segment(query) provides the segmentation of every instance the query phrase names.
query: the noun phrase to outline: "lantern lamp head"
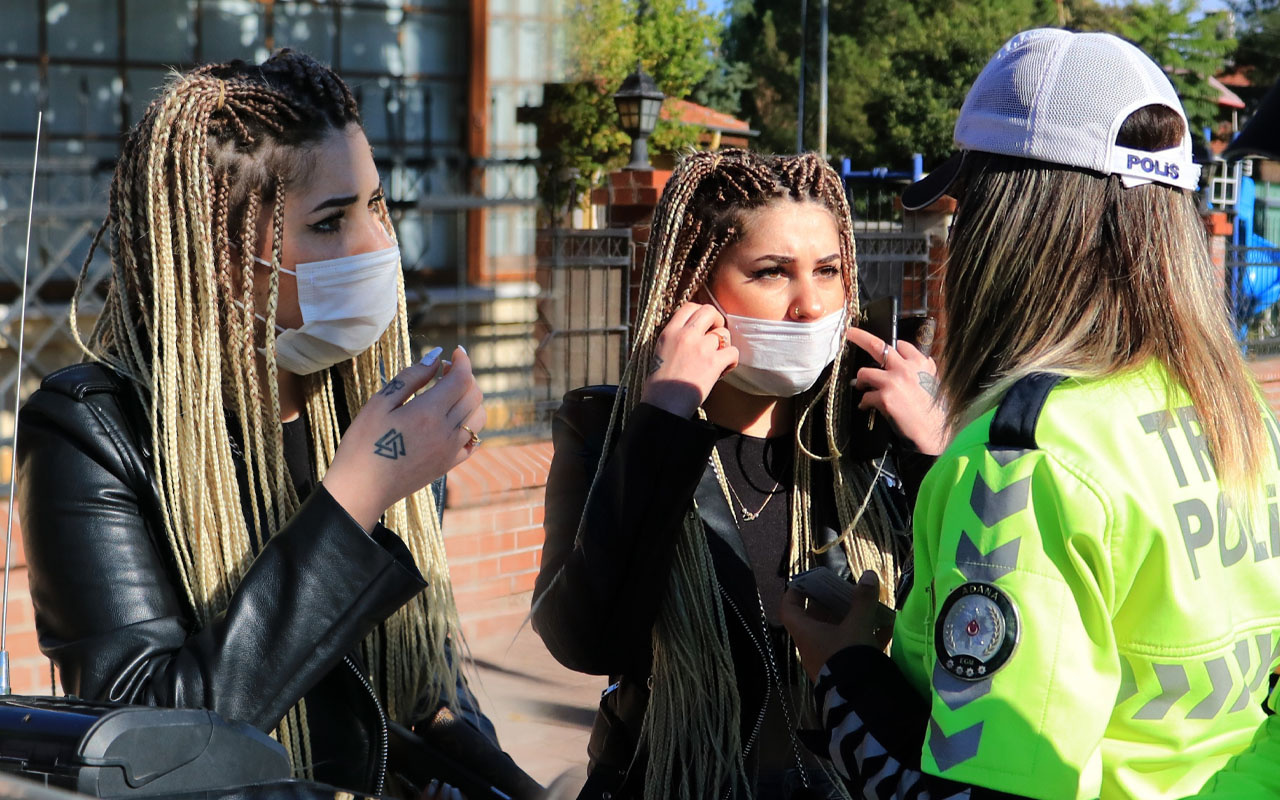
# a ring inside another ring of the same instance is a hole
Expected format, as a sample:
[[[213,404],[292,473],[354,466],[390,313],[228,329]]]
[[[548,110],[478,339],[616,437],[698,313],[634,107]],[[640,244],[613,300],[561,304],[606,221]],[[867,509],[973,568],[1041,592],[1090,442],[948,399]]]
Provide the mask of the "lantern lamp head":
[[[636,70],[625,78],[614,97],[622,128],[632,139],[632,157],[627,169],[636,170],[652,170],[648,160],[647,139],[654,130],[665,95],[658,88],[653,78],[644,72],[638,63]]]

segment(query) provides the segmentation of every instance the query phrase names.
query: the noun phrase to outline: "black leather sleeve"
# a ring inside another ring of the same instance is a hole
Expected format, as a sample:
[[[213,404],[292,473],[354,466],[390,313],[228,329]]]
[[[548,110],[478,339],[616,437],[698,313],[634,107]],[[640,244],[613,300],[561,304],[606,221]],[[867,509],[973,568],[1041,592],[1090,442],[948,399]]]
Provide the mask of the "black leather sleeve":
[[[595,388],[568,393],[553,423],[554,454],[547,482],[544,528],[546,535],[540,571],[534,590],[533,625],[552,654],[566,667],[587,673],[616,675],[646,667],[650,656],[650,633],[668,582],[676,539],[714,445],[717,433],[710,423],[683,418],[644,403],[637,405],[607,459],[594,492],[587,498],[600,459],[614,392]],[[584,522],[581,540],[575,543],[580,519]]]
[[[171,571],[150,481],[119,403],[109,392],[80,394],[46,388],[35,393],[22,411],[18,443],[18,496],[40,647],[58,665],[66,691],[82,697],[163,706],[208,708],[266,730],[274,727],[286,711],[361,639],[425,585],[404,543],[383,527],[368,536],[323,487],[317,488],[290,522],[266,543],[247,571],[225,611],[201,627],[191,618],[191,605]]]

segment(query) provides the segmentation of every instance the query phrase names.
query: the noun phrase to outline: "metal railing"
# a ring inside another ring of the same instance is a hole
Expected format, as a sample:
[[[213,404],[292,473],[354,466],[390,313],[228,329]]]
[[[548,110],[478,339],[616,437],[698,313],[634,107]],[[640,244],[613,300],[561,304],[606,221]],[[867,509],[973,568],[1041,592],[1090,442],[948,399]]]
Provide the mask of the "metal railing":
[[[1247,355],[1270,355],[1280,353],[1280,247],[1227,245],[1226,286],[1229,301],[1234,314],[1237,335]]]
[[[863,302],[897,294],[900,302],[900,314],[920,314],[927,312],[929,301],[930,234],[921,232],[898,231],[855,231],[858,269]]]
[[[912,182],[921,178],[923,174],[923,157],[919,154],[914,154],[909,170],[891,170],[883,167],[867,170],[854,170],[849,158],[841,159],[838,166],[843,182],[855,231],[896,231],[902,228],[903,212],[898,199],[905,188]]]
[[[534,381],[539,393],[535,401],[539,416],[546,426],[566,391],[586,385],[620,383],[630,345],[631,274],[634,255],[630,228],[590,230],[551,229],[539,231],[537,273],[542,293],[539,303],[538,341],[534,366]]]

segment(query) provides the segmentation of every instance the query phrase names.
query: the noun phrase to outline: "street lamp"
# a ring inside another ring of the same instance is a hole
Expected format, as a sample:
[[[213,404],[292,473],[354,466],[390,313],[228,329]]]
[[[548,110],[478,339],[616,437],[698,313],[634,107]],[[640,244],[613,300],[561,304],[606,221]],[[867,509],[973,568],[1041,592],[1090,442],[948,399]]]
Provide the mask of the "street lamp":
[[[623,131],[629,135],[632,141],[631,161],[626,170],[653,170],[648,158],[647,137],[654,131],[664,96],[652,78],[644,72],[638,63],[636,70],[625,78],[619,89],[613,96],[619,115]]]

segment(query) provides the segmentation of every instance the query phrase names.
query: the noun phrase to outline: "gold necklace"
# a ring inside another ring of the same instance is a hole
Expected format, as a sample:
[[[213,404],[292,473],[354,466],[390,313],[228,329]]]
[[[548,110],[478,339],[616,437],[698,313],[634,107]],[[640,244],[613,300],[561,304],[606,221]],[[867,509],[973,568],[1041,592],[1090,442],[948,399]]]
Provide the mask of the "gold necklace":
[[[742,521],[755,521],[774,496],[781,484],[781,480],[777,481],[760,507],[753,513],[742,501],[725,476],[717,445],[713,450],[712,466],[721,485],[722,490],[726,492],[725,496],[731,507],[735,504],[740,508]]]

